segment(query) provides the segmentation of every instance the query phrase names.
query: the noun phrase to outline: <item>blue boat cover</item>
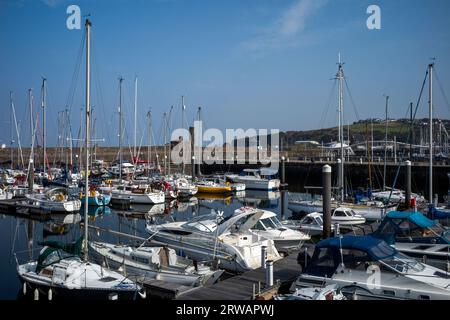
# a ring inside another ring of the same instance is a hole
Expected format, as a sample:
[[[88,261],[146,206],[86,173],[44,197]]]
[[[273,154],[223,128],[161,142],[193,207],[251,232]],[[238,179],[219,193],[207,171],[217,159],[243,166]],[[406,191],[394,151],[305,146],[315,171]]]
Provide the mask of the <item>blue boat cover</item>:
[[[392,211],[387,214],[386,218],[391,219],[407,219],[414,223],[418,226],[422,228],[428,228],[433,226],[437,224],[438,223],[434,221],[427,218],[426,216],[419,212],[406,212]]]
[[[342,238],[336,237],[323,240],[318,243],[316,247],[319,248],[331,248],[339,250],[342,246],[342,249],[353,249],[362,251],[366,252],[375,260],[381,260],[392,256],[396,254],[396,250],[390,246],[384,241],[380,239],[370,236],[343,236]]]

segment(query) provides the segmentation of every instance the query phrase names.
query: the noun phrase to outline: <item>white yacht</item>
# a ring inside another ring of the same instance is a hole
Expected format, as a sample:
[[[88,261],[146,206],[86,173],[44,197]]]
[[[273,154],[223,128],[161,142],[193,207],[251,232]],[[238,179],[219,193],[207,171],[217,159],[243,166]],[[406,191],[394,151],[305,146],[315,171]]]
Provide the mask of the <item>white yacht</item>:
[[[198,193],[198,188],[193,184],[189,182],[186,178],[179,178],[174,181],[174,188],[178,197],[189,197],[193,196]]]
[[[81,201],[77,199],[71,199],[68,195],[66,189],[62,188],[55,188],[43,193],[34,193],[25,195],[26,199],[23,201],[27,204],[45,212],[67,213],[75,212],[79,211],[81,206]]]
[[[241,183],[245,184],[246,189],[267,190],[278,190],[280,187],[280,180],[272,177],[275,175],[275,172],[270,171],[267,169],[261,168],[263,169],[245,169],[238,175],[227,175],[226,178],[234,183]]]
[[[282,225],[288,228],[301,231],[311,236],[317,236],[322,235],[323,231],[323,213],[314,212],[307,215],[300,220],[294,220],[292,219],[281,221]],[[331,231],[334,231],[334,226],[335,225],[331,224]]]
[[[153,190],[150,186],[146,185],[124,185],[116,188],[112,190],[111,201],[126,201],[131,203],[144,204],[159,204],[165,202],[165,192],[158,190]]]
[[[351,209],[358,215],[362,216],[367,220],[376,221],[382,220],[388,212],[397,210],[398,204],[394,204],[385,205],[379,201],[365,201],[357,204],[351,203],[340,203],[332,199],[332,210],[340,206],[344,206]],[[288,202],[288,209],[296,213],[304,213],[323,212],[323,204],[322,199],[310,200],[303,200],[292,198],[290,198]]]
[[[195,287],[212,284],[218,280],[222,274],[224,270],[213,270],[209,267],[180,256],[177,256],[175,250],[165,247],[158,246],[152,247],[141,247],[135,248],[125,245],[117,245],[101,242],[90,242],[91,249],[103,258],[106,258],[110,267],[119,268],[122,273],[132,277],[137,276],[169,282],[176,283],[182,285]]]
[[[137,298],[141,287],[131,280],[116,272],[106,269],[99,265],[82,261],[78,255],[79,252],[74,252],[75,246],[71,247],[70,251],[68,246],[65,251],[51,243],[52,246],[44,246],[40,253],[38,260],[29,262],[21,265],[17,262],[17,270],[20,280],[25,283],[28,288],[37,289],[45,294],[52,295],[53,298],[66,299],[99,299],[108,300],[112,294],[117,296],[118,300],[133,300]],[[81,247],[81,240],[75,245]]]
[[[338,224],[341,226],[350,226],[363,224],[367,221],[366,220],[365,218],[361,216],[356,214],[355,211],[349,208],[341,207],[334,209],[331,216],[331,222],[334,224]]]
[[[217,214],[214,212],[210,214],[198,216],[187,222],[174,222],[156,225],[148,224],[146,229],[154,240],[167,244],[171,247],[183,251],[191,260],[204,261],[208,261],[219,260],[219,266],[224,269],[237,272],[241,272],[250,270],[261,267],[261,255],[262,247],[266,245],[268,255],[267,259],[275,261],[281,258],[275,246],[273,241],[262,237],[250,231],[250,230],[263,214],[263,212],[247,211],[224,218],[222,213]],[[252,223],[245,223],[249,216],[255,216]]]
[[[375,300],[380,299],[435,300],[450,300],[450,274],[442,270],[419,262],[400,253],[382,240],[369,236],[360,237],[350,236],[325,239],[317,244],[311,261],[307,261],[303,271],[292,285],[290,291],[294,292],[298,289],[314,286],[321,287],[334,284],[338,285],[343,294],[350,298]]]
[[[243,213],[251,213],[246,223],[254,224],[250,229],[251,232],[261,237],[273,240],[277,249],[280,250],[294,248],[298,248],[302,245],[304,241],[311,240],[310,236],[300,231],[293,230],[283,225],[278,219],[276,214],[270,211],[258,209],[251,207],[243,207],[234,211],[236,216]],[[262,214],[256,222],[253,220],[260,216],[255,214],[262,211]]]

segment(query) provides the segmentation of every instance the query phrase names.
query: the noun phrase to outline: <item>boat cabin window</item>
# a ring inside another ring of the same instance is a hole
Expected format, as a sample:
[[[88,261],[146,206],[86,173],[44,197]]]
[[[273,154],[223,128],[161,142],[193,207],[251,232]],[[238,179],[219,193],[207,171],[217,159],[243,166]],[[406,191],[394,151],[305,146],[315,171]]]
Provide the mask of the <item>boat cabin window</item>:
[[[315,224],[315,219],[314,219],[310,217],[307,217],[303,219],[302,223],[305,224]]]
[[[307,266],[306,273],[317,276],[322,276],[331,277],[334,273],[337,267],[334,260],[333,255],[333,248],[319,248],[321,249],[316,249],[314,253],[310,264]]]
[[[263,221],[264,225],[269,229],[275,229],[282,228],[282,226],[279,220],[274,216],[275,217],[272,217],[260,220],[261,221]]]
[[[258,222],[257,220],[257,222],[252,229],[264,231],[266,230],[266,228],[264,224],[260,219]]]
[[[147,258],[145,258],[137,256],[132,255],[132,260],[137,262],[145,264],[149,264],[149,259]]]
[[[336,210],[333,215],[333,216],[338,217],[346,217],[346,215],[344,211]]]
[[[189,235],[192,233],[188,231],[179,230],[163,229],[159,231],[162,232],[178,235],[184,236],[185,235]]]
[[[345,266],[347,268],[355,270],[359,270],[363,271],[366,270],[366,263],[370,262],[372,260],[370,256],[364,251],[353,249],[343,249],[342,252],[342,259]]]
[[[316,217],[315,220],[315,224],[319,225],[323,225],[323,221],[322,217]]]

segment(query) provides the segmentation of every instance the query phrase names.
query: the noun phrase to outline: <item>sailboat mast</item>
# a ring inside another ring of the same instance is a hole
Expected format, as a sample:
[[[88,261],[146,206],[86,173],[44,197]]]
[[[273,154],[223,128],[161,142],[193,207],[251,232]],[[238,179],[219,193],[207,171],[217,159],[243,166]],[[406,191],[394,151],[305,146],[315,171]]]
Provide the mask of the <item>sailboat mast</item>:
[[[182,119],[181,128],[184,129],[184,115],[185,107],[184,100],[184,96],[182,96]],[[186,151],[183,148],[183,152],[182,169],[182,173],[184,176],[185,172],[185,168],[184,157]],[[183,140],[183,144],[184,146],[184,142]],[[185,138],[184,136],[183,139]]]
[[[148,120],[148,151],[147,149],[148,157],[148,162],[149,178],[150,176],[150,172],[151,154],[151,140],[152,135],[151,120],[151,110],[149,110],[147,114]]]
[[[14,131],[13,127],[14,115],[12,97],[12,91],[10,91],[10,132],[10,143],[11,169],[13,169],[14,152],[13,149],[14,139],[14,135],[13,131]]]
[[[173,107],[172,105],[169,114],[168,126],[169,140],[169,144],[168,161],[168,171],[169,177],[171,174],[171,139],[172,125],[172,121]]]
[[[85,28],[86,26],[86,123],[85,127],[86,133],[85,141],[86,145],[86,149],[85,182],[85,205],[84,212],[85,230],[84,257],[84,261],[88,261],[88,208],[89,186],[89,162],[90,140],[90,30],[91,24],[89,20],[90,19],[86,19]]]
[[[434,64],[429,64],[428,69],[429,67],[429,203],[432,204],[433,202],[433,70]]]
[[[167,126],[166,113],[165,111],[163,116],[164,138],[164,174],[167,175],[166,171],[167,161],[167,155],[166,144],[167,144],[166,140]]]
[[[47,163],[46,142],[46,85],[47,79],[43,77],[42,82],[42,99],[41,103],[43,114],[43,170],[44,176],[45,176],[47,169]]]
[[[124,78],[120,77],[119,82],[119,130],[119,181],[123,180],[122,179],[122,87],[123,79]]]
[[[339,111],[338,122],[338,126],[339,126],[338,130],[340,146],[340,169],[339,176],[340,200],[344,202],[344,159],[345,161],[344,152],[344,138],[343,115],[343,76],[344,78],[343,69],[343,64],[341,61],[341,57],[339,53],[338,70],[337,78],[339,82],[338,113]]]
[[[138,79],[139,78],[135,77],[135,85],[134,108],[134,143],[133,156],[135,159],[135,167],[136,165],[136,161],[137,161],[136,157],[137,157],[136,151],[137,139],[137,93],[138,87],[137,89],[138,83]]]
[[[383,179],[383,191],[387,190],[386,189],[386,179],[387,159],[387,148],[388,128],[388,110],[389,96],[386,95],[385,114],[385,132],[384,151],[384,160]]]

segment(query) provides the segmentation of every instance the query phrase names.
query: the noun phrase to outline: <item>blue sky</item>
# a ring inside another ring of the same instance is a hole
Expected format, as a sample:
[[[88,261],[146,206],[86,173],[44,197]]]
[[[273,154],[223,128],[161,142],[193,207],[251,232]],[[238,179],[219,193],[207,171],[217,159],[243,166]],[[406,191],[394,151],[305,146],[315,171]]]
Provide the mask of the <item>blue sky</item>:
[[[56,143],[57,127],[57,113],[65,109],[83,30],[67,30],[66,25],[66,7],[71,4],[79,4],[82,14],[91,14],[93,57],[92,90],[98,137],[107,139],[107,144],[115,144],[117,140],[118,76],[124,76],[124,104],[128,141],[132,141],[133,82],[136,74],[139,79],[139,135],[145,135],[145,114],[152,108],[155,140],[161,139],[162,114],[174,105],[173,126],[181,126],[181,95],[185,96],[187,119],[192,122],[198,106],[203,107],[203,119],[207,128],[261,128],[287,130],[302,130],[331,127],[336,124],[336,98],[328,105],[339,51],[342,55],[347,79],[359,118],[382,117],[384,113],[384,94],[391,96],[391,117],[405,117],[409,101],[416,101],[430,57],[437,57],[436,69],[446,95],[450,97],[450,2],[446,0],[235,0],[142,0],[128,1],[0,0],[0,107],[4,115],[1,126],[0,143],[9,143],[9,90],[13,91],[18,118],[22,124],[22,144],[29,144],[27,104],[27,88],[34,88],[35,106],[39,105],[41,76],[48,78],[48,133],[50,145]],[[74,134],[79,129],[80,109],[84,103],[84,58],[71,109]],[[382,15],[382,30],[368,30],[366,8],[372,4],[380,5]],[[436,116],[450,119],[450,110],[437,84],[435,94]],[[347,96],[344,109],[346,121],[358,120],[356,113]],[[427,116],[426,98],[422,100],[418,116]]]

